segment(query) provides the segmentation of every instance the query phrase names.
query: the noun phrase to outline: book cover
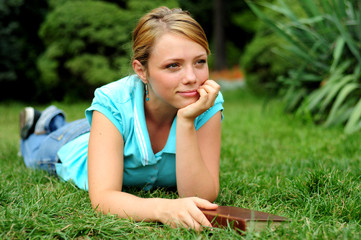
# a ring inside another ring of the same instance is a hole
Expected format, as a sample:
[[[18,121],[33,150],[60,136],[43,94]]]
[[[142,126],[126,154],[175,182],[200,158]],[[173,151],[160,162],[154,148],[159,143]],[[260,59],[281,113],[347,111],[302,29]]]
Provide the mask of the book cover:
[[[217,210],[208,210],[200,209],[203,213],[211,223],[213,227],[225,227],[230,226],[234,228],[234,229],[238,229],[244,232],[250,228],[256,231],[260,231],[268,226],[273,228],[281,224],[290,222],[290,219],[284,217],[271,214],[265,212],[257,211],[249,209],[242,208],[229,206],[218,206]]]

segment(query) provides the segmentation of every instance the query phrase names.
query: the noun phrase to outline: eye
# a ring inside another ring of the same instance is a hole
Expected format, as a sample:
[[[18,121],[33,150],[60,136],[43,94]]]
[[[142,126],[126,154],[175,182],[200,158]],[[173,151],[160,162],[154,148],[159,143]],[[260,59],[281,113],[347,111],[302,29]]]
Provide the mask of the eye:
[[[196,61],[196,65],[203,65],[207,63],[206,59],[200,59]]]
[[[166,65],[166,68],[169,69],[175,69],[179,67],[179,64],[177,63],[173,63]]]

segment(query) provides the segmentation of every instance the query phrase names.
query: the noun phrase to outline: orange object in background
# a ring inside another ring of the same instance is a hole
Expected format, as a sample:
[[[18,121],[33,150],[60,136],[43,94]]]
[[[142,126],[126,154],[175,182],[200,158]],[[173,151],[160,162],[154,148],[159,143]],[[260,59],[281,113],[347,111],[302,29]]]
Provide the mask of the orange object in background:
[[[236,81],[243,81],[244,77],[244,75],[241,69],[238,65],[237,65],[230,69],[226,69],[218,71],[210,71],[210,79],[217,81],[219,80]]]

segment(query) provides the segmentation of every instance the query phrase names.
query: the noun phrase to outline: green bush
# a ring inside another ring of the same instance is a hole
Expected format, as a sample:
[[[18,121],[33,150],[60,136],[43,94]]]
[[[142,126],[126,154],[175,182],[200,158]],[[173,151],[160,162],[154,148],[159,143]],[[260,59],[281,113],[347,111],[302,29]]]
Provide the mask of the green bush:
[[[133,18],[129,12],[122,9],[113,4],[99,1],[68,1],[63,4],[56,6],[54,10],[48,15],[39,32],[41,38],[47,47],[45,52],[38,58],[38,67],[41,73],[41,81],[49,93],[53,91],[57,91],[57,98],[68,97],[91,97],[94,89],[103,84],[117,79],[124,74],[129,74],[129,64],[130,50],[128,45],[131,38],[132,22]],[[89,92],[83,90],[89,88]]]
[[[290,67],[290,62],[280,55],[281,50],[280,45],[284,43],[283,39],[273,31],[250,11],[249,13],[244,14],[245,16],[238,19],[240,25],[242,22],[242,27],[247,29],[251,32],[254,32],[254,36],[250,42],[246,44],[245,48],[240,60],[240,65],[245,73],[245,78],[248,88],[258,94],[265,95],[263,94],[270,95],[276,94],[280,86],[279,82],[277,81],[278,77],[286,73],[288,68]],[[269,16],[274,17],[275,13],[266,8],[261,9]],[[282,53],[283,56],[286,53]]]
[[[282,58],[277,54],[278,50],[278,45],[281,39],[275,34],[259,31],[250,43],[246,45],[245,50],[241,58],[240,64],[245,73],[245,77],[247,85],[252,91],[258,94],[275,94],[280,86],[276,79],[280,76],[286,73],[289,63]]]
[[[131,33],[139,17],[151,9],[161,5],[172,7],[178,6],[176,0],[160,1],[150,1],[128,0],[126,8],[121,8],[117,5],[103,1],[71,1],[67,0],[57,1],[52,0],[49,5],[54,9],[47,16],[38,33],[46,46],[46,51],[39,57],[37,62],[41,75],[41,84],[44,89],[43,93],[49,94],[49,98],[58,100],[78,98],[91,98],[95,88],[132,73],[130,61],[131,55]]]
[[[309,0],[299,1],[295,3],[302,11],[298,12],[289,7],[284,0],[278,0],[276,4],[272,4],[262,1],[257,5],[251,1],[247,1],[254,13],[259,17],[287,43],[279,46],[288,54],[287,58],[292,66],[286,74],[279,78],[286,104],[286,109],[307,117],[318,123],[322,123],[326,126],[345,124],[345,132],[350,133],[361,129],[361,84],[361,28],[361,2],[354,0],[327,1],[319,0],[315,1]],[[259,5],[272,10],[276,15],[269,17],[261,11]],[[287,21],[278,21],[283,18]]]

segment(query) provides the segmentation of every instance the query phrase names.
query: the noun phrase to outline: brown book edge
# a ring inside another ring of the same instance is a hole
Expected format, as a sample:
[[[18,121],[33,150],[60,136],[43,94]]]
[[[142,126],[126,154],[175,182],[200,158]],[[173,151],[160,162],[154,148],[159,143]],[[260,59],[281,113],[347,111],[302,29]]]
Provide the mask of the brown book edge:
[[[247,229],[251,228],[255,231],[259,231],[267,227],[275,227],[281,224],[290,222],[291,220],[285,217],[275,215],[264,212],[257,211],[249,209],[235,207],[229,206],[218,206],[217,210],[210,210],[200,209],[206,217],[211,223],[213,227],[226,227],[230,226],[241,231],[246,232]]]

